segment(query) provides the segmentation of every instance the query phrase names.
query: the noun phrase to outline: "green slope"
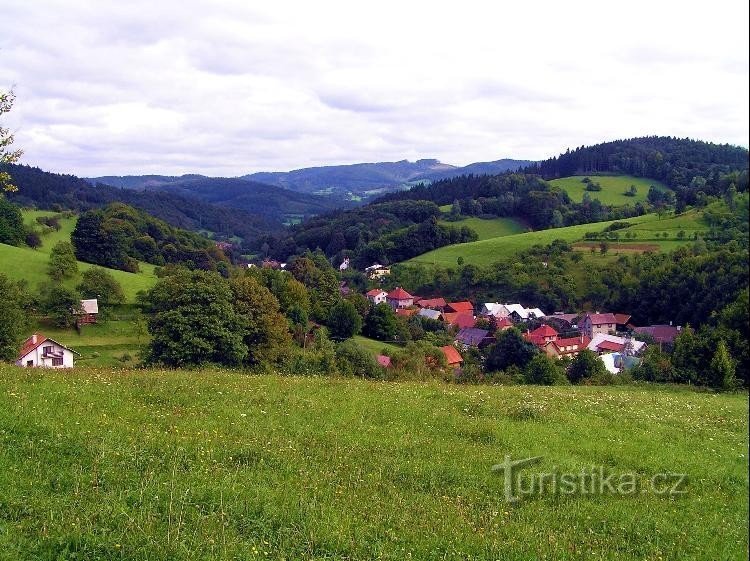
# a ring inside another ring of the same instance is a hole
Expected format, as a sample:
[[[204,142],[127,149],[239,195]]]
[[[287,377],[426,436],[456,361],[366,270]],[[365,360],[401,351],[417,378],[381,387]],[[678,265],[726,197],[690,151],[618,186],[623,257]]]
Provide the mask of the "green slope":
[[[649,189],[652,185],[661,190],[669,189],[657,180],[624,175],[604,175],[598,176],[593,175],[589,176],[575,176],[552,180],[549,183],[566,191],[573,202],[582,202],[584,193],[588,193],[591,198],[600,200],[603,204],[621,206],[646,200]],[[585,191],[585,185],[581,180],[585,177],[589,177],[592,181],[601,184],[602,191],[594,192]],[[637,190],[636,196],[630,197],[623,195],[634,184]]]
[[[510,257],[519,252],[538,244],[547,245],[556,239],[561,239],[571,243],[583,239],[586,232],[599,232],[614,221],[601,222],[525,233],[461,244],[457,244],[437,249],[412,259],[407,262],[448,266],[455,266],[458,258],[463,257],[465,264],[486,265]],[[650,214],[626,220],[632,224],[639,224],[655,221],[659,218],[654,214]]]
[[[420,560],[637,559],[659,560],[746,559],[748,543],[748,394],[712,394],[676,388],[608,387],[457,386],[432,382],[394,383],[325,378],[254,376],[217,370],[120,372],[82,368],[69,372],[28,372],[0,365],[0,558],[26,561],[41,559],[183,559],[188,560],[275,559]],[[638,486],[628,495],[606,492],[565,494],[548,490],[512,503],[505,500],[504,478],[490,469],[507,455],[513,460],[542,456],[521,473],[527,489],[531,476],[551,472],[577,474],[602,466],[616,486],[624,474],[634,474]],[[688,474],[680,496],[659,495],[668,488],[648,486],[652,476],[666,472]]]
[[[18,280],[26,280],[32,289],[36,288],[39,284],[48,280],[47,271],[50,249],[59,241],[68,240],[75,225],[76,218],[66,218],[60,220],[61,230],[49,232],[42,237],[42,246],[36,250],[25,247],[17,247],[0,244],[0,271],[10,278]],[[133,302],[138,291],[149,289],[157,281],[154,271],[154,264],[140,263],[141,272],[136,274],[112,269],[107,269],[122,286],[128,301]],[[54,215],[54,212],[36,211],[23,211],[24,221],[29,224],[34,223],[37,216],[46,215]],[[87,263],[79,262],[79,271],[82,272],[95,266]],[[76,285],[79,279],[73,279],[66,282],[70,287]]]
[[[453,222],[441,220],[440,225],[461,227],[465,226],[470,228],[476,232],[481,240],[511,235],[521,233],[527,231],[528,227],[519,220],[515,218],[506,218],[484,219],[473,217],[468,217],[462,220]]]

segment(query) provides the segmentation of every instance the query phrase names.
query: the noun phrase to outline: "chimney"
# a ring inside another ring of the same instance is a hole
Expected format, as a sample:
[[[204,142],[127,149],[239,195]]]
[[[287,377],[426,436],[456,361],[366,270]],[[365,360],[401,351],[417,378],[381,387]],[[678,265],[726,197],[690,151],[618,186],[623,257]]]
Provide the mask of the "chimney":
[[[32,344],[36,344],[37,342],[37,335],[35,332],[31,337],[31,342]]]
[[[673,324],[672,320],[670,320],[669,323],[670,326],[674,325]]]

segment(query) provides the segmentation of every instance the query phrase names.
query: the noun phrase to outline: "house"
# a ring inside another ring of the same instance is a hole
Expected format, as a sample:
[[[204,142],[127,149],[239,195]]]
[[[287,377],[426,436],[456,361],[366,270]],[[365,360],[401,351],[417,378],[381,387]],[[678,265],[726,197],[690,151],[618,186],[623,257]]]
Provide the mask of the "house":
[[[498,319],[493,316],[491,323],[492,327],[496,330],[504,331],[505,330],[513,327],[513,323],[506,317],[502,317]]]
[[[366,293],[366,296],[373,305],[377,305],[381,303],[385,303],[387,298],[387,293],[380,289],[372,289]]]
[[[547,343],[557,340],[558,333],[555,329],[548,325],[543,325],[532,331],[523,334],[524,339],[541,348]]]
[[[629,322],[631,318],[631,316],[627,314],[616,313],[614,314],[616,322],[616,328],[618,332],[626,331]]]
[[[617,318],[611,313],[597,313],[586,313],[579,322],[579,327],[584,335],[592,339],[598,334],[616,334]]]
[[[424,317],[433,320],[438,321],[442,318],[442,313],[438,310],[431,309],[427,308],[422,308],[424,309],[419,310],[418,314],[420,317]]]
[[[387,294],[386,301],[393,309],[412,307],[414,299],[412,295],[399,286]]]
[[[645,343],[629,338],[621,337],[604,333],[599,333],[594,336],[586,347],[590,350],[600,354],[612,352],[622,352],[627,350],[626,354],[630,355],[639,354],[645,347]],[[632,348],[627,349],[628,345]]]
[[[465,347],[478,347],[487,345],[494,341],[494,340],[489,334],[488,330],[470,327],[461,329],[458,333],[455,340],[457,343]]]
[[[680,326],[675,326],[671,325],[654,325],[642,327],[634,327],[633,330],[636,333],[650,336],[656,344],[673,344],[675,339],[681,331],[682,327]]]
[[[97,322],[98,310],[98,299],[84,299],[80,301],[80,310],[76,315],[76,321],[77,325],[89,324],[93,324]]]
[[[545,343],[542,348],[547,355],[553,358],[573,358],[590,343],[590,340],[584,336],[578,336],[580,337],[564,338],[557,338],[556,340]]]
[[[79,353],[39,333],[35,333],[23,343],[15,364],[24,367],[74,368],[74,356]]]
[[[469,314],[453,312],[446,312],[442,314],[443,318],[443,321],[449,325],[458,327],[460,329],[472,327],[475,325],[476,321],[473,315]]]
[[[392,367],[391,358],[385,355],[377,355],[376,359],[379,365],[385,368],[390,368]]]
[[[455,302],[449,303],[445,306],[445,312],[451,312],[467,314],[474,315],[474,310],[473,306],[470,302],[466,301],[459,302]]]
[[[390,268],[376,263],[370,266],[365,268],[365,272],[367,276],[371,279],[380,278],[387,275],[390,275]]]
[[[395,315],[402,317],[409,318],[417,314],[419,310],[413,307],[411,308],[399,308],[395,309]]]
[[[449,367],[456,368],[460,367],[463,361],[463,359],[458,351],[451,345],[440,347],[440,349],[444,354],[446,358],[446,361]]]
[[[502,304],[495,302],[493,303],[485,303],[480,307],[479,315],[484,316],[488,316],[498,318],[507,318],[510,314],[509,310]]]
[[[429,299],[421,299],[415,300],[415,304],[419,307],[425,309],[429,309],[443,311],[446,306],[446,302],[444,298],[431,298]]]
[[[515,321],[527,321],[531,319],[538,319],[547,315],[538,308],[527,308],[519,304],[505,304],[503,305],[508,311],[508,316]]]
[[[341,264],[339,265],[339,269],[340,271],[344,271],[348,269],[349,268],[350,260],[349,258],[345,258]]]
[[[559,323],[567,328],[576,328],[577,324],[580,314],[576,313],[571,313],[555,312],[551,315],[545,316],[545,320],[551,320],[556,323]]]

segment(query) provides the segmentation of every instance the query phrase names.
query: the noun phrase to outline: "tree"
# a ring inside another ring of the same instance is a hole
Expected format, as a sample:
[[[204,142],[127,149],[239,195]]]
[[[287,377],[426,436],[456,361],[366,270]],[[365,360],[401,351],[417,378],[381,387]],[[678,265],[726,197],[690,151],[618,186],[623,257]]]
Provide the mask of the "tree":
[[[25,231],[23,223],[23,218],[19,208],[6,199],[4,195],[0,192],[0,243],[16,246],[23,244],[25,236]]]
[[[521,369],[525,368],[534,356],[538,352],[532,344],[525,340],[516,328],[503,330],[498,337],[498,342],[489,348],[486,363],[487,370],[491,371],[504,370],[513,365]]]
[[[25,309],[25,304],[29,299],[20,283],[13,282],[0,272],[0,320],[0,361],[15,361],[18,355],[21,343],[26,335],[28,327],[28,315]]]
[[[711,385],[716,388],[726,389],[730,389],[736,386],[735,373],[735,365],[728,351],[726,343],[720,339],[710,363],[710,375]]]
[[[64,279],[71,278],[78,273],[78,265],[73,247],[70,242],[60,241],[52,248],[49,259],[48,266],[48,273],[51,278],[56,281],[60,281]]]
[[[383,371],[382,367],[378,364],[371,353],[352,340],[346,340],[339,344],[336,349],[336,364],[341,374],[347,376],[367,378],[373,379],[382,377]]]
[[[568,378],[572,383],[577,384],[587,379],[597,376],[602,376],[606,375],[607,371],[604,364],[594,352],[583,348],[573,360],[568,370]]]
[[[77,288],[83,298],[96,298],[103,305],[114,305],[123,304],[125,300],[124,293],[122,287],[110,272],[100,267],[94,267],[83,272],[81,282]]]
[[[396,316],[391,306],[385,303],[381,303],[374,307],[366,319],[365,328],[365,332],[368,336],[381,341],[394,341],[399,329]]]
[[[80,295],[73,290],[55,282],[41,286],[39,301],[40,307],[40,311],[49,318],[55,326],[63,328],[71,327],[75,325],[77,317],[82,311],[80,301]]]
[[[243,341],[246,321],[239,317],[233,305],[234,296],[228,284],[219,274],[211,272],[177,270],[158,281],[143,299],[147,311],[151,316],[148,321],[148,330],[152,337],[145,354],[145,362],[177,367],[211,363],[229,365],[239,365],[246,357],[249,351]]]
[[[242,331],[242,339],[247,349],[245,363],[252,365],[267,362],[276,362],[285,354],[291,344],[291,340],[286,319],[281,313],[278,301],[269,290],[261,285],[253,278],[248,276],[231,279],[230,284],[233,297],[233,303]]]
[[[12,150],[10,146],[14,143],[14,138],[9,129],[0,126],[0,192],[5,191],[18,191],[13,183],[10,174],[2,169],[5,165],[14,163],[18,161],[23,153],[22,150]],[[0,92],[0,116],[10,111],[13,105],[15,98],[14,92]]]
[[[549,385],[563,384],[568,382],[563,370],[560,365],[560,361],[556,359],[551,358],[544,353],[537,353],[527,365],[524,371],[523,376],[526,382],[530,384]]]
[[[328,324],[331,335],[336,339],[347,339],[360,332],[362,325],[362,320],[356,309],[352,303],[346,300],[343,300],[333,305],[329,313]]]

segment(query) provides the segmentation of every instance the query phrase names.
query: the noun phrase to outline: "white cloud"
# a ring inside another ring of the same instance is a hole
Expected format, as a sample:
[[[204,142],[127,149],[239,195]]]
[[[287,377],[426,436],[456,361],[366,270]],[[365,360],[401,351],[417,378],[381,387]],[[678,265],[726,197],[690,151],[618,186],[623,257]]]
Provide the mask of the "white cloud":
[[[646,134],[664,134],[748,145],[748,3],[718,0],[697,9],[683,3],[638,1],[616,5],[590,1],[517,3],[455,2],[380,2],[372,5],[350,2],[276,2],[248,7],[246,2],[107,2],[6,0],[0,43],[0,88],[15,87],[18,103],[7,119],[29,164],[80,175],[199,172],[214,175],[238,175],[254,171],[290,169],[313,165],[435,157],[456,164],[507,157],[544,158],[574,146]]]

